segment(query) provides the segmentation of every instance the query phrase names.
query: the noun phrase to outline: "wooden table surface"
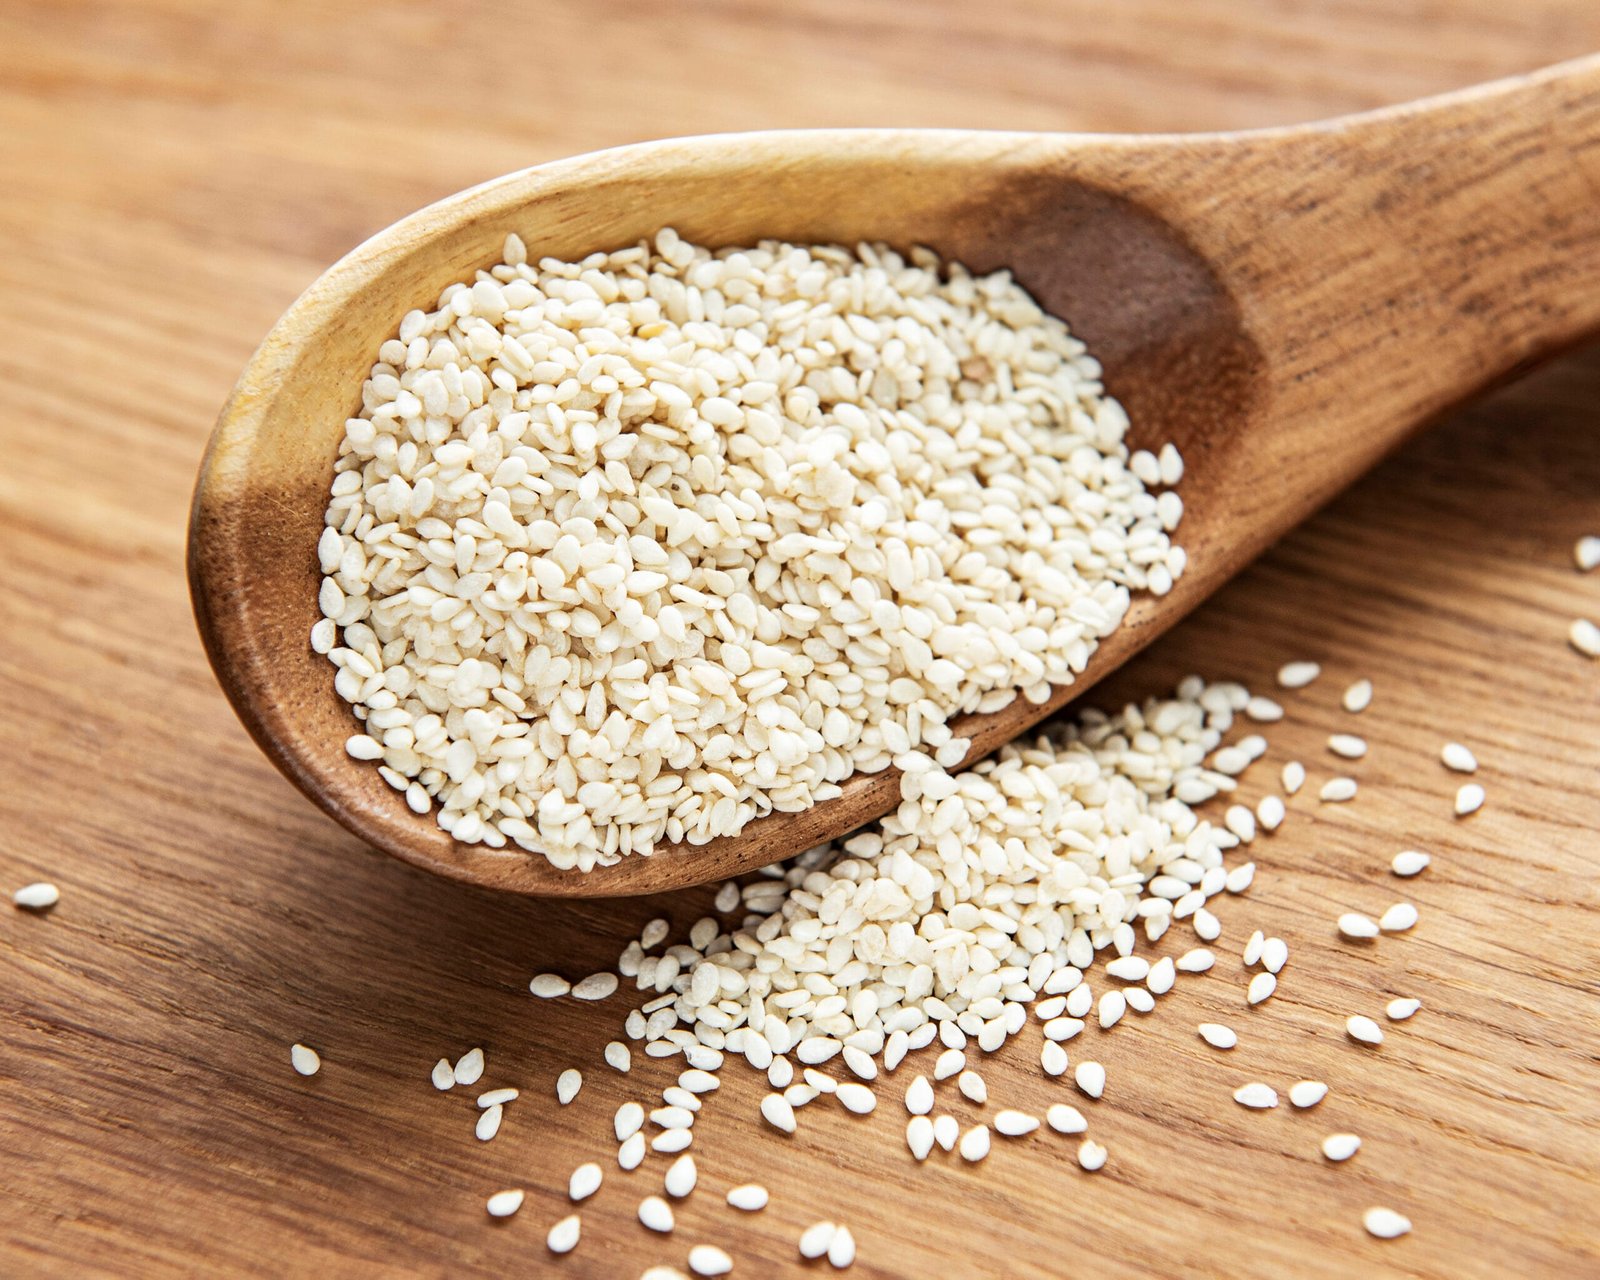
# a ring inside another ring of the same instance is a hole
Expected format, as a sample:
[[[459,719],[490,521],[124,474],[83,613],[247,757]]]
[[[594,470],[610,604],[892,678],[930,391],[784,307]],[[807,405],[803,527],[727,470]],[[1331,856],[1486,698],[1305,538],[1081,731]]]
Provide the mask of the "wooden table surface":
[[[696,1129],[702,1184],[663,1239],[633,1219],[664,1161],[623,1176],[612,1162],[611,1109],[664,1083],[668,1065],[647,1060],[626,1078],[598,1066],[626,1006],[533,1001],[530,974],[598,969],[654,913],[684,928],[708,906],[706,889],[648,901],[546,904],[439,882],[362,847],[303,802],[248,741],[212,682],[189,618],[182,566],[187,497],[210,423],[253,344],[325,263],[401,214],[463,185],[546,158],[640,138],[727,129],[862,124],[1176,130],[1286,123],[1447,89],[1600,47],[1600,8],[1586,1],[1199,0],[488,4],[0,1],[0,885],[54,879],[64,897],[48,915],[0,910],[0,1272],[6,1275],[633,1275],[702,1241],[724,1245],[743,1277],[796,1272],[796,1234],[818,1217],[848,1221],[861,1243],[857,1276],[1572,1276],[1600,1274],[1599,669],[1563,643],[1572,616],[1600,616],[1600,581],[1572,571],[1570,543],[1600,524],[1600,348],[1581,351],[1437,427],[1292,536],[1095,700],[1160,691],[1188,669],[1262,684],[1290,657],[1325,663],[1242,792],[1262,795],[1282,759],[1303,758],[1314,776],[1279,835],[1257,841],[1255,888],[1225,904],[1217,970],[1181,984],[1153,1016],[1083,1037],[1113,1081],[1091,1122],[1112,1159],[1091,1178],[1055,1134],[1002,1144],[982,1166],[911,1161],[901,1139],[904,1067],[866,1120],[816,1105],[787,1142],[753,1123],[761,1081],[735,1068]],[[1359,675],[1377,683],[1355,804],[1317,806],[1340,689]],[[489,1082],[524,1088],[495,1142],[474,1141],[470,1098],[429,1087],[431,1063],[485,1046]],[[542,1247],[573,1165],[593,1157],[609,1169],[575,1254],[556,1262]],[[1039,1075],[1032,1031],[985,1068],[996,1102],[1037,1109],[1071,1092]],[[1276,999],[1245,1011],[1239,946],[1257,926],[1286,937],[1294,952]],[[1414,933],[1360,949],[1335,938],[1332,918],[1404,898],[1421,906]],[[1247,1113],[1228,1097],[1243,1080],[1330,1082],[1317,1111]],[[1489,804],[1458,822],[1437,750],[1454,737],[1478,751]],[[1413,994],[1425,1008],[1372,1052],[1344,1041],[1342,1020]],[[1403,1210],[1416,1231],[1395,1243],[1369,1239],[1359,1215],[1374,1203]],[[774,1191],[764,1214],[734,1215],[720,1192],[755,1176]],[[1348,1127],[1366,1143],[1346,1167],[1321,1160],[1320,1137]],[[491,1225],[483,1197],[512,1184],[529,1190],[519,1217]],[[1241,1047],[1219,1056],[1193,1034],[1206,1017],[1236,1024]],[[1404,846],[1431,849],[1435,865],[1412,883],[1386,872]],[[590,1068],[584,1093],[558,1110],[553,1079],[569,1063]],[[293,1075],[287,1046],[303,1038],[324,1054],[320,1076]]]

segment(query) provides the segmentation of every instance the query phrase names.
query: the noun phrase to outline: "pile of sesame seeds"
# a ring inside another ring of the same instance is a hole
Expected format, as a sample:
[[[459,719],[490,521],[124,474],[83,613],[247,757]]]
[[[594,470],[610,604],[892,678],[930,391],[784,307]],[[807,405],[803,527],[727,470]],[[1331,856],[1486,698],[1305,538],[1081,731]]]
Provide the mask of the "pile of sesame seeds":
[[[708,252],[668,232],[618,252],[530,263],[520,239],[508,238],[502,263],[442,292],[434,311],[411,311],[379,352],[342,442],[318,556],[324,576],[312,645],[336,666],[335,687],[365,724],[346,746],[461,842],[520,846],[581,871],[671,842],[705,843],[771,811],[795,812],[836,795],[842,779],[917,757],[951,768],[967,753],[947,721],[1071,683],[1141,589],[1164,594],[1186,566],[1170,535],[1183,515],[1175,448],[1129,454],[1126,413],[1103,391],[1098,364],[1004,272],[979,278],[926,252],[778,244]]]
[[[874,829],[718,891],[714,910],[675,944],[667,920],[651,920],[610,972],[575,982],[545,973],[529,982],[534,996],[611,995],[625,981],[643,997],[604,1056],[613,1070],[629,1071],[628,1041],[653,1058],[683,1058],[685,1066],[655,1105],[626,1101],[612,1119],[617,1167],[628,1174],[661,1157],[660,1191],[637,1202],[639,1223],[664,1238],[680,1231],[672,1205],[710,1188],[692,1150],[696,1120],[736,1056],[765,1077],[767,1088],[750,1123],[786,1135],[804,1125],[806,1107],[832,1102],[859,1116],[897,1094],[906,1111],[905,1146],[918,1163],[946,1155],[978,1165],[1001,1143],[1069,1139],[1086,1174],[1115,1162],[1115,1150],[1092,1135],[1096,1103],[1116,1088],[1103,1063],[1067,1047],[1080,1037],[1113,1032],[1128,1010],[1147,1013],[1178,983],[1212,971],[1225,901],[1252,886],[1255,866],[1236,854],[1277,827],[1267,795],[1252,810],[1234,803],[1216,826],[1193,807],[1228,793],[1268,748],[1255,732],[1225,736],[1282,719],[1284,707],[1238,686],[1188,679],[1172,699],[1151,701],[1110,716],[1090,712],[959,776],[937,768],[909,771],[903,805]],[[1031,1025],[1039,1028],[1041,1073],[1076,1090],[1035,1115],[992,1095],[982,1061]],[[1309,1071],[1304,1079],[1232,1081],[1226,1089],[1245,1110],[1314,1112],[1331,1094]],[[1240,1005],[1270,1001],[1291,960],[1287,942],[1257,930],[1242,948],[1249,980]],[[1336,925],[1346,945],[1371,947],[1418,924],[1416,907],[1401,901],[1369,916],[1351,910]],[[808,1226],[795,1243],[800,1255],[849,1267],[859,1247],[843,1213]],[[1378,1051],[1386,1036],[1374,1010],[1344,1013],[1328,1030],[1357,1053]],[[1199,945],[1152,962],[1137,953],[1138,933],[1153,941],[1185,921]],[[734,1214],[759,1212],[785,1191],[747,1182],[721,1192]],[[434,1084],[475,1083],[485,1070],[481,1049],[435,1067]],[[690,1243],[686,1263],[695,1275],[722,1275],[733,1263],[721,1244]],[[1316,1145],[1330,1166],[1350,1161],[1363,1146],[1361,1135],[1335,1130]],[[1378,1205],[1361,1220],[1372,1236],[1389,1239],[1412,1229],[1404,1215]],[[575,1207],[601,1190],[599,1161],[574,1169],[567,1190]],[[557,1253],[580,1247],[580,1209],[551,1226],[546,1244]],[[1196,1028],[1207,1046],[1226,1055],[1241,1039],[1232,1026],[1211,1021]],[[1424,873],[1432,860],[1419,850],[1400,850],[1388,868],[1399,881]],[[1380,1010],[1392,1030],[1420,1011],[1418,998],[1400,994]],[[950,1089],[989,1118],[964,1128],[940,1100]],[[487,1197],[490,1217],[515,1215],[525,1192],[512,1187]],[[1360,681],[1340,702],[1356,716],[1373,702],[1371,685]],[[1440,752],[1447,773],[1463,764],[1458,750]],[[1367,919],[1372,929],[1345,929],[1349,917]],[[664,1266],[645,1273],[662,1278],[684,1274]],[[1045,924],[1042,905],[1061,923]]]

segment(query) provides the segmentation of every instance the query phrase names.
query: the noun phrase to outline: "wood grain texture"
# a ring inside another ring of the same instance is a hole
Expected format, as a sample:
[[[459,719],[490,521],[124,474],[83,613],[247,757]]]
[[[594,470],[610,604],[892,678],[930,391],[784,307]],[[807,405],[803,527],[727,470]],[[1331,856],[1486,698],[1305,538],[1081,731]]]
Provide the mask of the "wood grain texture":
[[[1600,1268],[1600,1074],[1596,669],[1563,646],[1569,618],[1599,612],[1597,583],[1571,571],[1570,541],[1600,524],[1600,351],[1578,352],[1423,436],[1278,547],[1100,692],[1098,701],[1155,691],[1190,669],[1264,683],[1281,660],[1312,655],[1329,669],[1273,735],[1272,765],[1294,755],[1325,776],[1341,685],[1361,674],[1377,682],[1358,801],[1336,809],[1300,796],[1282,833],[1257,845],[1257,885],[1226,912],[1218,969],[1091,1044],[1113,1083],[1090,1117],[1112,1163],[1091,1179],[1047,1136],[1001,1146],[982,1167],[912,1166],[900,1143],[899,1078],[866,1121],[812,1107],[794,1140],[748,1139],[757,1082],[735,1070],[696,1130],[703,1184],[664,1241],[633,1220],[660,1166],[610,1180],[584,1213],[584,1245],[557,1264],[541,1248],[571,1166],[608,1155],[610,1109],[667,1077],[659,1062],[622,1079],[597,1065],[624,1007],[532,1002],[529,974],[599,968],[652,913],[686,927],[706,908],[707,889],[616,903],[525,901],[445,882],[367,850],[304,803],[251,745],[214,686],[188,619],[181,562],[188,487],[212,418],[261,333],[325,263],[408,209],[513,167],[635,138],[731,128],[862,124],[1153,130],[1234,127],[1327,116],[1527,69],[1600,46],[1600,12],[1571,0],[1435,5],[1255,3],[528,6],[514,18],[470,5],[21,4],[0,2],[0,457],[0,760],[0,874],[6,887],[49,876],[65,891],[51,915],[0,918],[0,1270],[9,1275],[634,1274],[703,1240],[724,1244],[742,1275],[799,1274],[792,1242],[810,1219],[842,1216],[862,1241],[855,1275],[1060,1276],[1094,1261],[1109,1275],[1590,1275]],[[493,1144],[473,1141],[469,1100],[427,1086],[430,1063],[484,1044],[492,1081],[526,1088]],[[1255,926],[1280,933],[1294,950],[1279,996],[1244,1011],[1237,948]],[[1069,1092],[1040,1078],[1028,1035],[985,1070],[995,1102],[1037,1108]],[[1245,1078],[1287,1083],[1308,1074],[1334,1086],[1316,1113],[1245,1114],[1227,1096]],[[1357,950],[1331,934],[1338,909],[1378,910],[1404,895],[1424,913],[1413,935]],[[1477,749],[1491,801],[1474,819],[1454,821],[1436,748],[1448,737]],[[1373,1054],[1343,1043],[1341,1018],[1406,992],[1426,1008]],[[1417,1232],[1384,1245],[1359,1230],[1360,1210],[1382,1202],[1409,1213]],[[758,1175],[775,1191],[764,1214],[735,1219],[714,1193]],[[1354,1128],[1367,1144],[1346,1168],[1326,1168],[1315,1145],[1332,1128]],[[519,1218],[491,1227],[482,1197],[517,1183],[530,1190]],[[1241,1048],[1220,1059],[1192,1035],[1211,1016],[1240,1028]],[[1433,869],[1403,886],[1385,867],[1405,844],[1435,852]],[[555,1107],[554,1074],[573,1061],[590,1069],[577,1103]],[[288,1070],[288,1043],[315,1044],[327,1065],[309,1082]],[[530,59],[528,49],[604,52]]]

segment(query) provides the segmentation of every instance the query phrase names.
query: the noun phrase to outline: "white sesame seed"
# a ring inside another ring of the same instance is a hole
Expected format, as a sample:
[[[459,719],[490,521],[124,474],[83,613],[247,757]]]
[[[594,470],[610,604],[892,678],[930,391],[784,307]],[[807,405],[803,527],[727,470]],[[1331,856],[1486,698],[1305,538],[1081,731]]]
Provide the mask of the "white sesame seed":
[[[1303,765],[1297,761],[1289,761],[1283,767],[1281,773],[1281,783],[1286,794],[1291,796],[1297,793],[1304,784],[1306,777],[1306,771]]]
[[[619,1106],[614,1116],[614,1130],[616,1138],[621,1143],[640,1131],[645,1119],[644,1109],[639,1103],[630,1101]]]
[[[958,1153],[963,1160],[975,1163],[984,1159],[989,1154],[991,1146],[990,1129],[983,1124],[970,1128],[961,1136]]]
[[[13,904],[20,908],[41,911],[51,908],[59,901],[60,893],[57,886],[48,882],[35,882],[18,889],[13,894]]]
[[[905,1105],[908,1112],[913,1115],[928,1115],[932,1110],[935,1099],[934,1091],[926,1076],[918,1074],[908,1087],[905,1096]]]
[[[1568,633],[1568,641],[1572,648],[1581,655],[1592,658],[1600,657],[1600,627],[1590,620],[1580,618],[1572,621]]]
[[[679,1087],[675,1085],[665,1088],[662,1092],[663,1103],[667,1106],[691,1112],[700,1112],[702,1105],[701,1097]]]
[[[482,1048],[474,1048],[462,1056],[453,1066],[453,1076],[457,1084],[469,1086],[477,1083],[483,1074],[485,1063],[484,1054]]]
[[[1050,1020],[1043,1025],[1043,1033],[1047,1040],[1053,1042],[1062,1042],[1072,1039],[1082,1031],[1085,1025],[1082,1019],[1075,1017],[1059,1017]],[[1079,990],[1089,991],[1086,987]]]
[[[1328,1092],[1328,1087],[1324,1082],[1303,1080],[1292,1085],[1289,1091],[1290,1102],[1295,1108],[1304,1109],[1316,1106],[1325,1098]]]
[[[1040,1058],[1042,1070],[1049,1076],[1058,1077],[1066,1072],[1068,1065],[1068,1055],[1058,1042],[1046,1040],[1042,1046]]]
[[[452,1065],[447,1058],[441,1058],[434,1066],[431,1073],[431,1080],[435,1088],[441,1091],[446,1091],[454,1087],[455,1079]]]
[[[1284,710],[1282,706],[1271,698],[1260,696],[1252,696],[1245,706],[1245,715],[1251,720],[1262,723],[1276,722],[1283,718]]]
[[[1395,875],[1403,877],[1412,877],[1424,870],[1431,862],[1430,855],[1419,851],[1407,850],[1396,854],[1390,864]]]
[[[1441,750],[1441,761],[1447,769],[1457,772],[1470,774],[1476,771],[1478,763],[1473,753],[1465,746],[1457,742],[1448,742]]]
[[[1240,894],[1246,891],[1253,883],[1256,867],[1253,862],[1247,862],[1232,869],[1228,872],[1225,882],[1226,891],[1233,894]],[[1254,817],[1250,814],[1249,830],[1254,833]],[[1236,829],[1234,834],[1241,834]],[[1230,830],[1235,829],[1230,825]]]
[[[583,1078],[581,1072],[573,1068],[568,1068],[559,1074],[556,1084],[556,1093],[559,1103],[564,1106],[569,1104],[578,1094],[583,1084]]]
[[[718,1077],[705,1070],[691,1068],[681,1073],[678,1079],[678,1085],[691,1093],[700,1094],[714,1091],[721,1086]]]
[[[1338,917],[1337,924],[1339,932],[1347,938],[1363,940],[1377,937],[1380,931],[1379,925],[1363,914],[1351,912],[1342,914]]]
[[[1358,714],[1362,712],[1371,704],[1373,694],[1373,683],[1367,679],[1360,679],[1347,687],[1342,697],[1342,704],[1347,713]]]
[[[1279,974],[1287,963],[1289,952],[1287,944],[1283,939],[1276,937],[1266,938],[1262,948],[1261,960],[1263,966],[1270,974]]]
[[[1082,1061],[1074,1069],[1074,1079],[1077,1086],[1085,1095],[1098,1100],[1103,1094],[1106,1082],[1106,1071],[1102,1065],[1094,1061]]]
[[[1116,1024],[1125,1014],[1127,1007],[1127,999],[1121,991],[1113,990],[1103,993],[1098,1002],[1097,1017],[1101,1028],[1108,1029]]]
[[[296,1043],[291,1048],[291,1063],[295,1071],[302,1076],[313,1076],[320,1070],[320,1056],[312,1049],[304,1044]]]
[[[541,973],[530,980],[529,989],[532,994],[541,998],[555,998],[567,995],[572,989],[571,983],[559,975],[551,973]]]
[[[934,1123],[925,1115],[913,1115],[907,1125],[906,1136],[908,1148],[918,1162],[925,1160],[931,1151],[934,1141]]]
[[[1247,1003],[1253,1006],[1260,1004],[1271,997],[1276,990],[1277,982],[1275,975],[1269,972],[1262,972],[1255,975],[1250,982],[1247,989]]]
[[[1334,754],[1347,759],[1359,759],[1365,756],[1368,750],[1368,745],[1364,739],[1356,735],[1337,733],[1330,736],[1327,741],[1328,749]]]
[[[1141,1014],[1147,1014],[1153,1011],[1155,1007],[1155,997],[1146,989],[1142,987],[1130,987],[1123,993],[1128,1007]]]
[[[1251,1082],[1237,1088],[1233,1095],[1235,1101],[1248,1108],[1257,1109],[1270,1109],[1278,1106],[1278,1094],[1269,1085],[1259,1082]]]
[[[852,1082],[838,1084],[835,1092],[838,1100],[845,1109],[853,1113],[862,1115],[870,1113],[876,1108],[876,1094],[866,1085]]]
[[[523,1203],[526,1194],[520,1189],[508,1189],[493,1194],[486,1200],[486,1210],[490,1216],[498,1218],[508,1217],[516,1213]]]
[[[943,1080],[958,1074],[965,1069],[966,1059],[964,1052],[958,1049],[950,1048],[941,1053],[935,1064],[934,1071],[934,1080]]]
[[[1327,1136],[1320,1145],[1325,1158],[1333,1162],[1342,1162],[1352,1157],[1361,1146],[1361,1140],[1357,1135],[1346,1133],[1335,1133]]]
[[[617,1159],[619,1167],[627,1172],[639,1167],[645,1157],[647,1150],[646,1140],[642,1132],[636,1132],[621,1143],[618,1150]]]
[[[1012,1137],[1024,1136],[1033,1132],[1041,1126],[1037,1117],[1012,1109],[1004,1109],[996,1114],[993,1121],[995,1131],[1003,1136]]]
[[[486,1109],[491,1106],[501,1105],[516,1099],[519,1095],[517,1088],[503,1087],[482,1093],[476,1098],[476,1105],[481,1109]]]
[[[1050,1106],[1046,1112],[1046,1122],[1051,1129],[1058,1133],[1072,1135],[1083,1133],[1087,1127],[1087,1120],[1076,1108],[1068,1104],[1057,1103]]]
[[[798,1249],[801,1256],[807,1259],[815,1259],[824,1257],[836,1234],[837,1228],[833,1222],[817,1222],[806,1228],[799,1237]]]
[[[627,1073],[631,1068],[632,1057],[630,1048],[623,1042],[614,1040],[607,1044],[604,1051],[604,1059],[609,1066],[620,1072]]]
[[[1143,981],[1148,975],[1150,968],[1149,962],[1141,956],[1129,955],[1131,956],[1120,956],[1106,963],[1104,967],[1107,974],[1124,981],[1133,982]]]
[[[1380,1027],[1370,1018],[1363,1015],[1353,1015],[1346,1020],[1346,1030],[1350,1037],[1364,1044],[1377,1045],[1383,1041],[1384,1034]]]
[[[933,1118],[933,1132],[936,1143],[947,1153],[955,1149],[959,1133],[959,1124],[954,1116],[947,1113]]]
[[[1416,1013],[1421,1007],[1421,1001],[1414,998],[1396,998],[1386,1005],[1386,1015],[1389,1019],[1397,1021],[1408,1019]]]
[[[1151,993],[1158,996],[1166,994],[1172,990],[1176,979],[1176,967],[1172,957],[1168,956],[1159,959],[1152,965],[1146,978],[1146,986]]]
[[[664,1234],[669,1233],[675,1228],[675,1216],[669,1203],[660,1197],[652,1195],[641,1200],[637,1212],[638,1220],[649,1230]]]
[[[1242,953],[1242,958],[1246,967],[1254,966],[1260,962],[1265,946],[1266,937],[1263,931],[1257,930],[1252,932],[1246,943]]]
[[[782,1132],[791,1134],[796,1131],[797,1124],[792,1105],[782,1095],[774,1093],[765,1096],[760,1105],[760,1113],[768,1124]]]
[[[1188,951],[1178,958],[1175,966],[1179,971],[1187,973],[1203,973],[1212,968],[1215,962],[1214,954],[1207,948],[1196,948]]]
[[[1458,789],[1454,802],[1454,810],[1457,816],[1467,816],[1477,811],[1485,801],[1485,790],[1480,784],[1468,783]]]
[[[1085,1017],[1093,1006],[1094,996],[1090,984],[1084,983],[1070,991],[1067,995],[1066,1011],[1069,1016],[1074,1019]]]
[[[1078,1160],[1080,1165],[1085,1171],[1094,1172],[1099,1170],[1105,1165],[1108,1155],[1107,1148],[1091,1139],[1086,1138],[1080,1145],[1078,1151]]]
[[[475,1134],[478,1140],[485,1142],[492,1140],[500,1129],[503,1117],[503,1106],[495,1105],[482,1110],[475,1124]]]
[[[1574,544],[1573,555],[1576,568],[1581,572],[1588,572],[1600,565],[1600,536],[1586,535],[1579,538]]]
[[[670,1105],[651,1110],[650,1120],[662,1128],[671,1129],[686,1129],[692,1127],[695,1117],[693,1112],[686,1108]]]
[[[605,1000],[617,991],[619,983],[617,975],[609,972],[603,972],[590,975],[581,980],[571,988],[571,995],[577,999],[589,1001]]]
[[[1237,1034],[1228,1026],[1215,1023],[1201,1023],[1198,1027],[1199,1034],[1212,1047],[1225,1050],[1233,1049],[1237,1043]]]
[[[1363,1218],[1363,1224],[1368,1233],[1377,1238],[1386,1239],[1396,1238],[1411,1232],[1412,1225],[1409,1219],[1391,1209],[1380,1207],[1366,1209]]]
[[[1417,909],[1412,903],[1395,903],[1384,911],[1379,921],[1379,928],[1385,932],[1399,932],[1408,930],[1417,924],[1419,916]]]
[[[837,1229],[827,1251],[826,1257],[831,1266],[841,1270],[850,1267],[855,1260],[857,1251],[855,1240],[848,1227],[841,1224]]]
[[[569,1198],[575,1202],[579,1202],[594,1194],[601,1185],[603,1178],[601,1166],[593,1162],[587,1162],[575,1168],[569,1178]]]
[[[1325,802],[1338,803],[1346,802],[1354,798],[1357,793],[1358,785],[1354,779],[1342,776],[1333,778],[1324,783],[1319,793],[1320,799]]]
[[[677,1198],[683,1198],[693,1191],[697,1182],[697,1167],[692,1155],[685,1153],[672,1163],[664,1176],[664,1188],[668,1195]]]
[[[1206,908],[1202,907],[1195,912],[1192,924],[1194,931],[1198,937],[1207,942],[1214,941],[1220,937],[1222,930],[1220,922],[1217,917]]]
[[[1275,795],[1269,795],[1262,798],[1257,806],[1256,815],[1260,827],[1269,832],[1275,831],[1285,820],[1286,810],[1283,800]]]
[[[738,883],[734,881],[729,881],[721,885],[714,900],[713,906],[715,910],[724,915],[731,913],[737,909],[740,904],[742,896],[741,889]]]
[[[1277,673],[1278,684],[1285,689],[1300,689],[1315,681],[1321,673],[1320,664],[1309,661],[1296,661],[1284,665]]]
[[[727,1191],[726,1201],[729,1206],[745,1212],[756,1212],[765,1208],[770,1200],[767,1189],[759,1184],[749,1183],[736,1186]]]
[[[732,1260],[726,1252],[716,1246],[701,1244],[691,1248],[688,1257],[689,1267],[695,1274],[704,1277],[714,1277],[728,1274],[732,1268]]]
[[[656,1153],[673,1154],[683,1151],[691,1145],[693,1137],[692,1131],[687,1128],[664,1129],[650,1140],[650,1149]]]
[[[565,1254],[571,1252],[579,1242],[581,1231],[580,1216],[573,1214],[562,1219],[553,1225],[548,1232],[546,1242],[549,1251],[556,1254]]]
[[[957,1079],[957,1086],[962,1095],[972,1101],[981,1105],[986,1103],[988,1095],[986,1084],[983,1079],[976,1071],[966,1070],[961,1073]]]

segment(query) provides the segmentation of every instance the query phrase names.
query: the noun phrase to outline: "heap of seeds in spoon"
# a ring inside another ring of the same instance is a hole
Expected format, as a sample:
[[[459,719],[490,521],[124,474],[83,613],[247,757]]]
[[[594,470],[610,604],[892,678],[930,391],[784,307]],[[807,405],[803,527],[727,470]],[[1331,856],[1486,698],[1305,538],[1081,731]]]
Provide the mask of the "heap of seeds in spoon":
[[[347,747],[461,841],[537,849],[559,866],[587,869],[667,841],[703,843],[773,811],[798,811],[836,795],[842,779],[911,759],[949,769],[966,754],[948,721],[1070,683],[1140,590],[1166,593],[1186,562],[1169,537],[1183,511],[1173,486],[1183,471],[1176,449],[1129,454],[1126,414],[1103,390],[1097,361],[1004,272],[979,278],[926,252],[764,244],[709,253],[664,230],[653,242],[572,262],[528,262],[520,240],[508,239],[503,264],[444,291],[434,312],[412,311],[381,349],[342,441],[320,554],[322,615],[311,642],[337,665],[336,688],[365,723]]]

